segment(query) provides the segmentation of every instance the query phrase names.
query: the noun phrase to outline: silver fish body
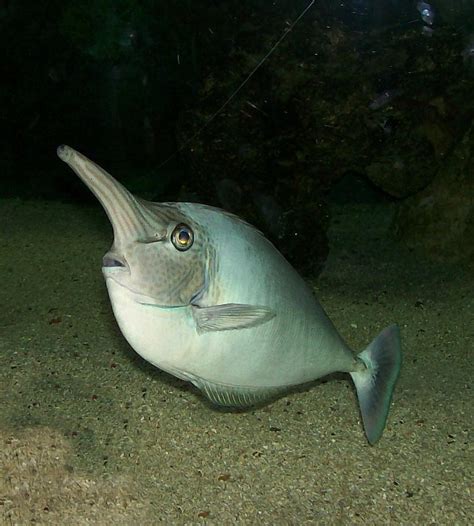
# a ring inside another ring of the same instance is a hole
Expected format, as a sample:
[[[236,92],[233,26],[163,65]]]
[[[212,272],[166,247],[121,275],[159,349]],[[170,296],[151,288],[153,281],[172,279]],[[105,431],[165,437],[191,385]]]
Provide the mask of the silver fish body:
[[[204,381],[219,385],[265,389],[286,388],[313,380],[336,370],[353,371],[355,359],[304,282],[289,264],[257,230],[232,216],[202,205],[181,202],[175,208],[186,223],[207,232],[212,239],[213,260],[206,261],[206,285],[191,303],[183,306],[161,307],[155,304],[153,298],[146,298],[125,288],[114,279],[115,270],[103,269],[116,318],[127,340],[144,358],[160,368],[192,381],[198,386]],[[217,308],[215,313],[205,307],[243,305],[250,307],[232,316],[232,307]],[[255,322],[247,321],[246,316],[251,316],[257,311]],[[214,330],[208,326],[213,322],[221,325]],[[211,316],[210,320],[203,321],[203,316]],[[258,306],[264,306],[260,315]]]
[[[366,433],[370,443],[374,443],[382,434],[401,360],[398,328],[394,325],[385,329],[366,350],[356,356],[343,340],[305,282],[268,240],[255,228],[235,216],[218,209],[195,203],[151,203],[136,198],[105,171],[81,154],[67,146],[60,146],[58,153],[92,190],[104,207],[114,229],[114,245],[104,257],[102,269],[115,317],[123,334],[131,346],[145,359],[157,367],[194,384],[212,401],[220,405],[244,407],[263,402],[300,385],[337,371],[350,373],[356,385]]]

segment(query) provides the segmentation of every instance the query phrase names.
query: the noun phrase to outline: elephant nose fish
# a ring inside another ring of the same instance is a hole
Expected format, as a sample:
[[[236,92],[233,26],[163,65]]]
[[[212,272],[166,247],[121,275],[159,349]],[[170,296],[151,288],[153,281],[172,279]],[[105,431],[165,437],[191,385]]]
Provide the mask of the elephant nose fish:
[[[113,227],[114,237],[113,245],[103,258],[102,269],[115,318],[124,336],[135,351],[158,368],[192,383],[215,404],[231,407],[247,407],[271,400],[301,385],[335,372],[349,373],[355,385],[365,432],[370,445],[381,437],[385,425],[393,391],[401,367],[401,349],[399,329],[395,324],[385,328],[362,352],[354,353],[342,338],[306,283],[273,245],[256,229],[236,216],[219,209],[196,203],[154,203],[135,197],[109,174],[82,154],[67,146],[60,146],[57,153],[87,185],[101,203]]]

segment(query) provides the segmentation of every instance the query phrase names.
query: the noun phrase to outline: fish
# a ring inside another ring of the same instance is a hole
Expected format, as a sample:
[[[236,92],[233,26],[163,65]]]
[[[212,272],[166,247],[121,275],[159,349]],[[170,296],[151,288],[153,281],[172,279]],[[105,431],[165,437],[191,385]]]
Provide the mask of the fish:
[[[105,170],[71,147],[63,145],[57,148],[57,155],[76,173],[95,195],[105,210],[113,229],[113,244],[102,260],[102,270],[113,312],[121,332],[132,348],[147,361],[165,372],[192,383],[214,404],[230,408],[245,408],[262,405],[334,372],[348,373],[354,382],[368,444],[375,444],[384,430],[394,388],[401,366],[400,330],[396,324],[387,327],[359,354],[354,353],[339,333],[307,284],[274,246],[259,230],[229,212],[203,204],[183,202],[154,203],[134,196]]]
[[[421,1],[417,3],[416,7],[418,11],[420,14],[422,21],[430,26],[432,26],[434,22],[435,16],[435,14],[432,7],[429,3]]]

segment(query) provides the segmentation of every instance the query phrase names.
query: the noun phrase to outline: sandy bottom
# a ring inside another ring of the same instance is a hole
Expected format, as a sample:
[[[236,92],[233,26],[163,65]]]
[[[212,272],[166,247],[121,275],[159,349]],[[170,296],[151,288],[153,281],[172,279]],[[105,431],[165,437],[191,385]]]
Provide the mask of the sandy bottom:
[[[336,376],[257,410],[231,414],[213,409],[194,388],[144,363],[128,346],[115,324],[100,271],[101,257],[111,244],[112,232],[100,207],[2,200],[0,208],[0,524],[233,524],[472,524],[473,454],[473,306],[474,273],[455,265],[430,263],[405,251],[386,235],[393,211],[389,206],[353,205],[335,209],[331,237],[332,250],[324,273],[313,284],[315,291],[341,333],[355,349],[362,349],[387,324],[399,322],[403,340],[404,362],[384,437],[371,448],[365,439],[350,378]]]

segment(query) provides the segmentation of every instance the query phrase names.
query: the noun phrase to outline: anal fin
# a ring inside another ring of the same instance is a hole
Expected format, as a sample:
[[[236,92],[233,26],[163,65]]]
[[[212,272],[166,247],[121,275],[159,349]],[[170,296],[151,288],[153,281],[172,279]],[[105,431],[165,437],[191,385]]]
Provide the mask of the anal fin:
[[[200,378],[196,378],[191,381],[207,396],[210,401],[219,406],[241,408],[250,407],[268,401],[277,397],[289,389],[286,387],[245,387],[222,384],[214,383]]]

